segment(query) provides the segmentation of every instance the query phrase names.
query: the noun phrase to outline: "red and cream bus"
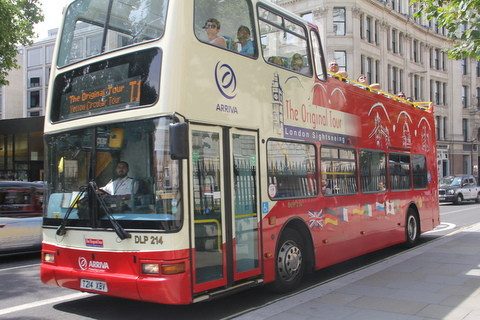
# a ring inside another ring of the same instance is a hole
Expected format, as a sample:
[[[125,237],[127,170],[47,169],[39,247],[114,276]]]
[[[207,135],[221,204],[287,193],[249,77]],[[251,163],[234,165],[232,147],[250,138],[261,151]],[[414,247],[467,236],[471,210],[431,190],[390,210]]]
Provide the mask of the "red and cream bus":
[[[277,290],[286,291],[297,286],[305,273],[398,243],[416,244],[420,233],[439,225],[434,119],[431,111],[387,94],[328,76],[317,27],[266,1],[248,0],[97,0],[75,0],[65,10],[54,54],[45,123],[47,190],[44,218],[41,278],[44,283],[94,293],[167,304],[190,304],[268,282]],[[111,181],[116,184],[105,192],[99,191]]]

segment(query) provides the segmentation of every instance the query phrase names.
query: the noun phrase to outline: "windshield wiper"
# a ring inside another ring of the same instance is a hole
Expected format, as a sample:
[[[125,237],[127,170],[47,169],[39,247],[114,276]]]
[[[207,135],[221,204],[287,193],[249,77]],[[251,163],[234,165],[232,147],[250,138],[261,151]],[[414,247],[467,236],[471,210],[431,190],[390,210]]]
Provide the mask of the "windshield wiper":
[[[104,200],[96,191],[97,191],[97,186],[94,180],[93,180],[89,182],[89,188],[90,186],[92,193],[96,195],[95,196],[100,205],[100,206],[105,213],[112,225],[116,233],[121,240],[128,239],[126,238],[131,238],[131,234],[124,229],[113,216],[111,213]]]
[[[66,233],[66,226],[69,216],[79,201],[82,197],[82,196],[86,191],[88,187],[87,186],[84,186],[80,187],[80,193],[76,196],[74,200],[70,205],[67,210],[61,224],[60,225],[57,229],[56,234],[59,236],[64,236]]]

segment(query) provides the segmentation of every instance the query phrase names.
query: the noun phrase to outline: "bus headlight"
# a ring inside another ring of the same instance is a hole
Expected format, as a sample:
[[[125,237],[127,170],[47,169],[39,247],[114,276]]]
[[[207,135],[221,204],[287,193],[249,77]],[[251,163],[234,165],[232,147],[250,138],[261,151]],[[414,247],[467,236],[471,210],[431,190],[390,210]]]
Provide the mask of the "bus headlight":
[[[47,252],[43,253],[43,262],[53,264],[55,261],[55,255],[52,253],[45,253]]]
[[[160,268],[158,263],[142,263],[142,273],[145,274],[159,274],[160,272]]]

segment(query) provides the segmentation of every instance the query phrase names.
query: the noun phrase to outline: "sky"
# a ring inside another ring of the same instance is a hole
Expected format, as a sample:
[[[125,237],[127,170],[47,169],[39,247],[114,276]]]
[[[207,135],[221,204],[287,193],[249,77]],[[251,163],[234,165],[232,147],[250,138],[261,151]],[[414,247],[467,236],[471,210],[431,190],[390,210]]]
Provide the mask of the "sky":
[[[70,2],[70,0],[40,0],[44,17],[44,22],[38,24],[33,28],[38,35],[38,39],[46,38],[48,34],[48,30],[56,28],[60,26],[61,21],[62,11],[66,4]]]

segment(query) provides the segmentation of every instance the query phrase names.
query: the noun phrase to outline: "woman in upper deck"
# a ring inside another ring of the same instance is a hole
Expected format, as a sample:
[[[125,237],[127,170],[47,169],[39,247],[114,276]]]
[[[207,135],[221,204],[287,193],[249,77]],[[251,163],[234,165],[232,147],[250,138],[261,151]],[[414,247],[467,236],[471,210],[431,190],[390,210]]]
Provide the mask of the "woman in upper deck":
[[[205,23],[203,29],[206,31],[209,43],[214,45],[220,47],[226,48],[226,42],[225,38],[219,35],[220,29],[220,23],[217,19],[213,18],[209,18]]]

